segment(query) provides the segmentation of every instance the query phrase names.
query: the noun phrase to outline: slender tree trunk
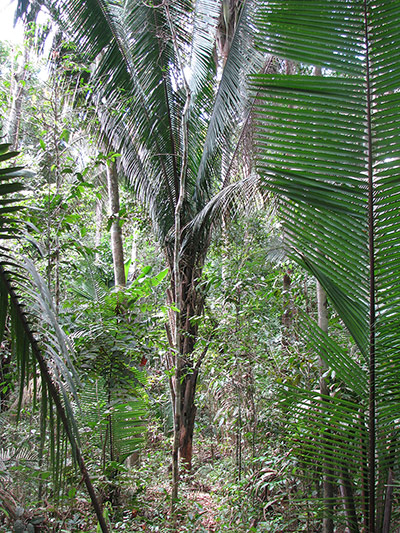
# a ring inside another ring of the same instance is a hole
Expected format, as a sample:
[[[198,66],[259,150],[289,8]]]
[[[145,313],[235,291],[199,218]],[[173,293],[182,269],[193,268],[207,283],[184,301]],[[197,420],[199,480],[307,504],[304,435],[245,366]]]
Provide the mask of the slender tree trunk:
[[[58,79],[54,79],[51,97],[51,104],[54,120],[54,125],[52,133],[54,155],[55,159],[54,168],[56,187],[55,196],[61,195],[62,180],[61,167],[60,140],[61,133],[60,131],[61,119],[59,111],[60,101],[60,85]],[[60,299],[60,244],[59,231],[55,231],[54,248],[54,296],[57,315],[59,313]],[[59,230],[60,224],[61,226],[62,215],[59,208],[57,208],[56,224]]]
[[[283,277],[283,289],[282,293],[283,303],[282,326],[282,347],[287,348],[290,344],[292,324],[292,308],[290,294],[291,279],[290,274],[292,273],[288,270]]]
[[[353,489],[347,467],[343,465],[341,472],[340,478],[341,480],[340,491],[343,501],[347,522],[347,526],[350,533],[359,533],[359,530],[357,518],[357,514],[355,506]]]
[[[325,460],[322,466],[323,474],[323,496],[325,509],[323,521],[323,533],[333,533],[334,529],[333,519],[334,497],[333,472],[329,460]],[[318,326],[327,334],[328,331],[327,295],[325,291],[319,282],[317,280]],[[323,376],[326,369],[326,365],[320,357],[319,361],[320,371],[320,389],[322,401],[328,401],[329,393],[326,380]],[[329,428],[325,428],[325,439],[329,440]]]
[[[382,459],[380,471],[380,478],[377,490],[377,531],[381,528],[382,533],[390,533],[390,526],[393,501],[393,488],[394,476],[395,460],[396,436],[392,435],[390,439],[390,444],[387,451],[388,455]]]
[[[12,101],[12,106],[10,111],[7,136],[12,150],[18,150],[20,127],[22,112],[22,106],[25,93],[26,65],[28,53],[27,52],[27,45],[25,45],[24,56],[24,60],[19,71],[15,75],[15,90]]]
[[[101,243],[102,230],[103,212],[103,207],[101,199],[97,198],[96,200],[95,217],[95,223],[96,227],[95,232],[95,242],[94,242],[96,250],[95,255],[95,264],[99,263],[100,255],[98,250]]]
[[[329,461],[325,461],[323,465],[323,494],[325,505],[325,515],[323,519],[323,533],[333,533],[334,529],[333,519],[334,501],[334,494],[333,473],[332,468],[329,464]],[[322,331],[328,334],[327,295],[321,284],[317,280],[317,292],[318,314],[318,324]],[[327,399],[330,395],[326,380],[323,375],[326,370],[326,365],[320,357],[319,361],[320,373],[320,389],[321,395]],[[315,67],[314,71],[314,75],[319,76],[323,75],[321,67]],[[329,431],[328,428],[324,431]]]
[[[390,533],[390,527],[392,510],[393,498],[393,486],[394,478],[393,469],[389,468],[388,472],[388,476],[386,489],[385,502],[383,522],[382,533]]]
[[[25,89],[27,78],[28,69],[30,40],[27,36],[27,28],[25,28],[22,62],[18,72],[15,73],[12,82],[14,88],[12,96],[11,108],[9,113],[9,117],[7,131],[7,138],[12,150],[17,150],[19,143],[20,129],[22,113],[22,108],[26,90]]]
[[[137,257],[138,251],[138,241],[139,231],[135,226],[132,233],[131,255],[130,260],[130,265],[128,275],[128,279],[133,280],[136,276],[138,268],[138,261]]]
[[[113,260],[115,287],[124,287],[126,283],[124,261],[122,231],[120,224],[120,220],[119,213],[120,209],[119,196],[119,190],[117,170],[115,161],[109,161],[107,164],[107,186],[108,190],[110,215],[112,220],[111,225],[111,244]]]

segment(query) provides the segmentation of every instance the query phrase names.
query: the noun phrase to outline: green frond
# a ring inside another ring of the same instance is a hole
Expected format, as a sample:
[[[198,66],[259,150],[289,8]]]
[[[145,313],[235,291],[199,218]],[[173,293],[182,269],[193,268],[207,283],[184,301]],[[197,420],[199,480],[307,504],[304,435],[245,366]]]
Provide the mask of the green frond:
[[[126,391],[118,387],[112,387],[104,378],[86,383],[80,394],[82,409],[80,416],[83,423],[92,428],[99,425],[101,429],[95,433],[106,437],[108,459],[112,458],[121,463],[130,455],[140,449],[143,444],[147,425],[148,409],[146,399],[141,397],[143,395],[141,389]],[[98,446],[103,446],[99,439]]]
[[[396,21],[400,14],[400,3],[387,1],[335,0],[320,2],[290,0],[260,4],[256,15],[260,47],[266,52],[307,65],[322,67],[323,76],[308,74],[291,76],[253,75],[251,82],[258,99],[256,139],[259,169],[266,187],[279,197],[286,238],[296,259],[320,280],[363,355],[368,375],[370,402],[363,400],[362,415],[368,422],[367,432],[370,455],[367,461],[370,497],[369,518],[371,527],[380,532],[383,506],[381,483],[375,480],[375,468],[379,469],[380,477],[386,480],[385,471],[398,460],[388,442],[397,432],[400,391],[397,331],[400,325],[399,246],[398,229],[400,225],[398,172],[400,156],[400,100],[399,95],[400,65],[396,53],[400,46],[400,29]],[[348,387],[352,381],[361,385],[359,371],[354,366],[340,369]],[[329,343],[314,330],[314,335],[328,351]]]
[[[167,237],[174,223],[174,214],[183,155],[186,151],[181,135],[182,114],[185,102],[184,77],[188,82],[191,92],[191,102],[189,118],[188,167],[183,225],[188,224],[204,207],[211,198],[226,182],[221,165],[221,157],[238,157],[237,144],[241,142],[241,129],[246,126],[247,92],[245,75],[262,69],[264,55],[256,52],[254,45],[254,25],[251,17],[255,2],[246,0],[241,7],[226,63],[220,79],[215,62],[215,43],[218,23],[221,12],[221,3],[208,0],[186,1],[155,4],[139,1],[59,0],[54,3],[65,31],[87,62],[95,65],[91,81],[94,87],[93,98],[100,121],[102,138],[121,154],[121,169],[138,197],[148,208],[158,240],[164,245],[169,245]]]
[[[241,211],[252,209],[256,209],[264,200],[260,194],[259,177],[254,174],[244,179],[235,182],[223,188],[219,193],[214,195],[212,198],[198,214],[194,216],[190,223],[183,230],[183,238],[182,247],[184,251],[186,246],[192,246],[195,241],[201,247],[205,238],[210,235],[212,229],[218,228],[226,218],[232,218]]]
[[[224,68],[215,98],[212,102],[212,106],[209,110],[210,116],[207,126],[207,133],[196,173],[196,186],[195,199],[203,207],[210,198],[216,183],[225,182],[226,176],[215,176],[215,160],[218,150],[227,150],[230,143],[233,143],[232,153],[228,153],[228,159],[235,153],[236,142],[240,141],[240,132],[246,121],[246,111],[250,105],[247,92],[246,81],[246,76],[262,70],[265,62],[265,55],[257,52],[254,45],[254,33],[252,15],[255,3],[250,0],[246,0],[243,4]]]

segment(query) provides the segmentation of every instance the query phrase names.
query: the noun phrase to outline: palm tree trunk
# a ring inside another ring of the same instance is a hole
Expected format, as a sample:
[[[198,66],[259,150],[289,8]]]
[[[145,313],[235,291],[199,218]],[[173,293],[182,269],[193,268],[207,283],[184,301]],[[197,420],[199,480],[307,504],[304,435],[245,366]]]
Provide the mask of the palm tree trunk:
[[[344,503],[345,513],[347,521],[347,526],[350,533],[359,533],[356,508],[355,507],[353,490],[350,479],[349,473],[346,465],[343,465],[341,473],[341,481],[340,492]]]
[[[126,283],[124,263],[124,258],[122,234],[120,223],[119,210],[120,212],[119,191],[118,178],[116,164],[115,160],[107,162],[107,184],[109,199],[109,205],[110,215],[112,220],[111,225],[111,244],[113,260],[115,287],[124,287]]]
[[[174,345],[176,359],[175,372],[175,395],[174,418],[174,437],[172,453],[172,469],[173,475],[171,501],[171,510],[174,511],[174,504],[178,495],[179,473],[178,450],[181,446],[182,421],[186,422],[186,415],[182,416],[182,403],[186,396],[186,391],[181,385],[181,377],[188,375],[182,373],[185,360],[183,356],[185,348],[186,339],[182,339],[182,318],[184,310],[183,288],[183,274],[181,264],[182,230],[182,213],[186,190],[186,184],[189,150],[188,130],[191,96],[191,92],[182,68],[183,79],[186,95],[185,105],[182,111],[181,119],[182,141],[181,151],[182,163],[179,179],[179,187],[174,216],[174,243],[172,268],[173,276],[175,303],[177,309],[174,322]],[[175,38],[175,32],[168,6],[166,6],[166,13],[171,29],[177,55],[180,61],[179,50]]]
[[[174,424],[173,465],[175,461],[178,466],[178,456],[184,469],[190,471],[192,464],[193,436],[196,413],[195,396],[198,374],[203,360],[207,351],[207,346],[194,363],[193,356],[194,349],[198,334],[198,323],[192,319],[201,314],[204,307],[204,294],[197,290],[197,284],[201,274],[205,252],[202,258],[193,259],[198,255],[192,250],[187,250],[180,258],[179,287],[176,283],[174,278],[171,279],[171,287],[167,292],[167,303],[169,307],[173,305],[177,306],[177,299],[180,304],[180,313],[170,311],[169,316],[168,338],[171,349],[171,362],[168,366],[175,366],[175,374],[170,384],[174,410]],[[171,271],[171,256],[168,256],[168,263]],[[179,291],[178,298],[174,296],[174,291]],[[179,337],[177,341],[175,337],[177,333]],[[186,265],[185,269],[181,265]],[[175,321],[179,321],[178,326]]]
[[[181,387],[181,412],[179,438],[179,453],[182,464],[184,468],[190,471],[192,466],[193,436],[195,419],[197,409],[194,399],[195,399],[195,395],[198,372],[196,369],[191,369],[192,373],[185,375]]]

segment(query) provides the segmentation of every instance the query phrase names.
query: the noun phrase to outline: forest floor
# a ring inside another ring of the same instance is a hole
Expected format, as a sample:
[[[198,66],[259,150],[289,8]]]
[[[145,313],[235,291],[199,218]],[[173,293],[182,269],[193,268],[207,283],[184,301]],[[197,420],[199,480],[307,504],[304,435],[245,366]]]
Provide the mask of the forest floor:
[[[157,460],[155,451],[149,460],[142,458],[142,472],[146,475],[146,469],[151,467],[154,473],[154,465],[158,463],[160,468],[156,476],[147,477],[148,483],[136,492],[134,496],[135,504],[134,519],[128,523],[114,523],[114,530],[131,532],[138,531],[164,533],[215,533],[223,531],[234,533],[238,533],[251,531],[247,523],[242,525],[232,523],[235,513],[226,497],[226,489],[236,474],[232,470],[232,458],[230,452],[223,454],[219,453],[215,455],[210,448],[201,447],[195,451],[193,469],[191,473],[182,473],[179,490],[179,502],[177,503],[175,521],[170,512],[170,484],[168,480],[168,467],[165,460],[165,455]]]
[[[99,474],[95,482],[112,532],[137,533],[313,533],[320,532],[321,519],[313,515],[307,499],[302,498],[296,480],[277,468],[282,461],[272,455],[266,458],[263,468],[254,469],[255,463],[248,459],[238,471],[235,450],[228,444],[216,446],[204,443],[195,450],[192,473],[182,473],[179,488],[179,498],[175,507],[175,514],[171,516],[171,491],[170,451],[167,443],[158,441],[141,453],[140,462],[131,468],[123,466],[118,474],[112,478]],[[98,528],[91,504],[82,484],[82,480],[71,478],[70,483],[56,502],[51,502],[51,493],[40,502],[34,499],[35,491],[28,497],[27,485],[14,482],[7,487],[7,493],[0,486],[0,533],[14,533],[17,520],[17,508],[22,509],[23,531],[28,531],[27,526],[37,523],[34,533],[98,533]],[[337,522],[335,533],[345,533],[345,527]],[[113,493],[113,505],[108,501]],[[399,533],[397,527],[391,533]]]
[[[218,514],[218,509],[216,504],[209,492],[195,491],[194,490],[192,498],[196,506],[204,510],[200,513],[201,519],[201,525],[206,531],[214,533],[217,527],[216,518]]]

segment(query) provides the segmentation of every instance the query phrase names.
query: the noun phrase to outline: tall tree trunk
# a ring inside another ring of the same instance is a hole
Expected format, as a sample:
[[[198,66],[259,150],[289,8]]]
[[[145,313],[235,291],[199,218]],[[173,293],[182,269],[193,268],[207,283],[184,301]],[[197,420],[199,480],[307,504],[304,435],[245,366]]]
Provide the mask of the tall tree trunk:
[[[340,476],[341,480],[340,492],[343,500],[349,533],[359,533],[356,508],[355,507],[353,489],[350,478],[348,470],[346,465],[344,465],[341,472]]]
[[[96,197],[95,218],[95,243],[94,241],[96,251],[95,254],[95,264],[99,263],[100,258],[99,249],[101,243],[102,231],[103,213],[103,209],[102,200]]]
[[[167,302],[169,306],[176,305],[177,299],[174,294],[175,290],[179,290],[180,313],[170,312],[169,317],[169,340],[174,357],[172,364],[175,368],[175,375],[171,383],[171,395],[174,400],[174,414],[176,425],[176,439],[173,460],[178,460],[178,454],[184,470],[190,470],[192,465],[193,435],[196,414],[195,395],[198,375],[202,361],[206,353],[207,347],[195,362],[193,356],[194,347],[198,336],[198,324],[193,318],[201,314],[204,307],[204,295],[197,288],[203,265],[203,259],[198,257],[194,250],[186,250],[184,256],[180,258],[179,287],[177,287],[174,278],[171,281],[171,287],[167,292]],[[172,332],[179,332],[179,338],[177,342]],[[177,355],[176,346],[180,347]],[[177,326],[175,320],[180,321]],[[169,257],[167,262],[171,264]],[[177,410],[179,414],[179,421],[177,415]],[[179,370],[179,381],[177,370]]]
[[[290,295],[291,277],[290,278],[291,272],[289,269],[284,275],[283,278],[282,297],[283,301],[282,326],[282,347],[286,348],[290,345],[292,325],[292,314],[293,316],[292,304]]]
[[[384,512],[383,520],[382,533],[390,533],[390,526],[392,510],[393,499],[393,495],[394,485],[393,487],[394,480],[393,469],[390,467],[388,471],[388,476],[386,490]]]
[[[138,243],[139,231],[135,224],[132,234],[132,238],[130,264],[128,275],[129,280],[135,279],[138,269],[138,260],[137,256],[138,250]]]
[[[109,200],[109,207],[111,219],[111,244],[113,260],[115,287],[124,287],[126,283],[124,261],[123,244],[119,213],[120,209],[118,176],[115,159],[107,162],[107,184]]]
[[[7,141],[11,144],[11,150],[17,150],[19,143],[20,126],[22,113],[22,106],[25,93],[25,89],[26,73],[27,73],[26,66],[28,58],[28,45],[25,43],[23,58],[23,62],[19,70],[15,75],[15,89],[12,98],[12,103],[10,111],[7,132]]]
[[[325,461],[323,465],[323,494],[325,505],[325,515],[323,519],[323,533],[333,533],[334,529],[333,519],[334,499],[334,491],[332,467],[329,465],[329,461]],[[328,334],[327,294],[318,280],[317,281],[317,292],[318,314],[318,324],[322,331]],[[326,370],[326,366],[323,360],[320,357],[319,361],[320,373],[320,388],[321,396],[326,398],[326,402],[330,394],[327,385],[326,380],[323,376]],[[322,69],[319,67],[315,67],[314,71],[314,75],[318,76],[322,76]]]

